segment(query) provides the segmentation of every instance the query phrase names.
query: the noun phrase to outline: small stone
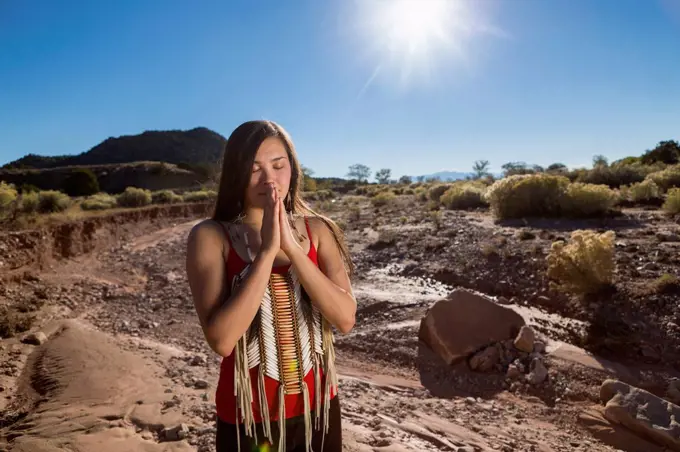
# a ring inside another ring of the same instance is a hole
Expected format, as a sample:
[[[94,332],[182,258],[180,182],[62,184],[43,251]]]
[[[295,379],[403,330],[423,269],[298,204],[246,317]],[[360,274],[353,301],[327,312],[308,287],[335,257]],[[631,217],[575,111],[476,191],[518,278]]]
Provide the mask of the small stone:
[[[476,400],[472,397],[467,397],[465,400],[465,401],[468,405],[472,405],[476,403]]]
[[[547,379],[548,375],[548,371],[544,364],[542,359],[538,358],[534,358],[531,362],[529,374],[526,376],[526,380],[533,385],[538,385],[542,383]]]
[[[24,337],[22,340],[23,343],[33,345],[40,345],[44,344],[47,340],[47,336],[42,332],[34,332],[36,333],[31,333]]]
[[[178,441],[183,439],[187,437],[189,430],[187,425],[182,423],[172,428],[167,428],[162,431],[163,438],[167,441]]]
[[[522,326],[514,342],[514,346],[519,350],[528,353],[532,352],[534,348],[535,336],[533,329],[525,325],[526,326]]]
[[[511,379],[515,379],[521,377],[522,373],[519,368],[515,365],[511,363],[508,367],[508,372],[507,370],[506,376]]]
[[[199,379],[194,382],[194,387],[197,389],[207,389],[209,386],[208,382],[204,380],[200,379]]]
[[[189,363],[193,366],[205,366],[207,363],[206,358],[200,355],[195,355],[192,359],[191,363]]]
[[[535,343],[534,341],[533,352],[536,353],[541,354],[545,353],[546,349],[546,345],[544,342],[540,341],[536,341]]]

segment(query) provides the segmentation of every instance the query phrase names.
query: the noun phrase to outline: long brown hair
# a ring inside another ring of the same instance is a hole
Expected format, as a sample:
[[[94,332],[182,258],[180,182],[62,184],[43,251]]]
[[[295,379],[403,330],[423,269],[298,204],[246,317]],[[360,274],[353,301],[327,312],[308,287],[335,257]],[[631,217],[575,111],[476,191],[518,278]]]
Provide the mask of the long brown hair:
[[[291,166],[291,178],[289,190],[284,200],[285,209],[294,215],[313,216],[319,218],[330,229],[341,254],[345,266],[350,276],[354,273],[354,267],[345,241],[344,234],[334,221],[327,217],[316,212],[301,198],[300,191],[303,181],[303,174],[294,145],[288,133],[283,127],[272,121],[262,120],[255,120],[246,122],[237,127],[228,138],[222,158],[222,165],[216,202],[212,219],[217,221],[232,222],[245,210],[245,196],[256,154],[263,141],[268,138],[278,138],[285,147]]]

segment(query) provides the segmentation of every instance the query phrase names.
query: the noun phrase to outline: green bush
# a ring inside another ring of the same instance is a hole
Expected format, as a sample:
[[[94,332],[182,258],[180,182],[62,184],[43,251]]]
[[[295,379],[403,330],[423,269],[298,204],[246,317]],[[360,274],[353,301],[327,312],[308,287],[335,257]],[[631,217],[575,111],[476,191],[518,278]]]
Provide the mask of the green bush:
[[[660,171],[654,172],[648,175],[647,178],[651,180],[659,186],[664,192],[668,190],[673,187],[680,187],[680,165],[674,165]]]
[[[196,202],[211,201],[216,199],[217,194],[215,191],[207,190],[199,190],[201,191],[185,192],[182,199],[186,202]]]
[[[0,212],[6,210],[10,205],[16,201],[18,195],[17,191],[14,186],[15,185],[5,183],[4,181],[0,181]]]
[[[117,204],[122,207],[138,207],[145,206],[151,204],[152,197],[150,191],[146,189],[142,189],[134,187],[127,187],[125,191],[117,196]]]
[[[80,205],[82,210],[104,210],[113,208],[117,206],[118,204],[116,197],[113,196],[106,193],[99,193],[89,197],[83,201]]]
[[[70,206],[71,200],[69,196],[61,192],[52,190],[40,191],[38,194],[38,211],[41,213],[52,213],[64,211]]]
[[[485,190],[474,184],[468,183],[459,183],[454,185],[445,192],[440,199],[443,205],[449,209],[467,209],[481,207],[487,205],[484,196]]]
[[[375,206],[381,206],[386,205],[392,202],[396,199],[396,195],[390,191],[384,191],[371,198],[371,203]]]
[[[496,218],[501,219],[520,218],[530,216],[552,216],[560,214],[562,197],[569,183],[569,179],[563,176],[544,174],[533,174],[531,175],[515,175],[506,177],[495,182],[488,188],[484,196]]]
[[[19,207],[20,211],[27,214],[31,214],[37,212],[39,208],[40,203],[39,196],[39,192],[28,192],[20,196]]]
[[[450,184],[438,184],[431,187],[428,191],[428,198],[433,201],[439,202],[442,196],[451,186]]]
[[[605,185],[586,184],[576,182],[568,185],[561,198],[561,211],[562,215],[570,217],[589,217],[602,215],[606,213],[617,203],[618,199],[616,192]]]
[[[167,204],[178,203],[183,201],[183,197],[177,194],[171,190],[163,190],[157,191],[152,193],[152,204]]]
[[[667,212],[674,215],[676,214],[680,214],[680,188],[673,188],[668,191],[666,199],[663,205],[663,209]]]
[[[630,186],[630,200],[636,203],[647,203],[655,201],[661,198],[661,191],[658,185],[652,179],[646,179],[642,182],[636,183]]]
[[[62,187],[65,193],[72,197],[93,195],[100,191],[99,184],[96,175],[90,170],[86,168],[81,168],[73,171],[64,181]]]

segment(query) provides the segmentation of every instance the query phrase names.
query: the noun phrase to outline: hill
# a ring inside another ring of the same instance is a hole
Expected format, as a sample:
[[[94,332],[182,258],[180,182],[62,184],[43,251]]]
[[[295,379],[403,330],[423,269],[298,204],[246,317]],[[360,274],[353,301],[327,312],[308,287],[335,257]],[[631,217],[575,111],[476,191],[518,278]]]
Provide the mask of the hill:
[[[135,135],[128,135],[109,138],[87,151],[77,155],[47,156],[29,154],[2,167],[4,169],[44,169],[68,166],[83,166],[128,163],[140,161],[154,161],[178,164],[204,165],[216,163],[219,159],[226,143],[226,138],[219,134],[205,127],[198,127],[190,130],[148,131]]]

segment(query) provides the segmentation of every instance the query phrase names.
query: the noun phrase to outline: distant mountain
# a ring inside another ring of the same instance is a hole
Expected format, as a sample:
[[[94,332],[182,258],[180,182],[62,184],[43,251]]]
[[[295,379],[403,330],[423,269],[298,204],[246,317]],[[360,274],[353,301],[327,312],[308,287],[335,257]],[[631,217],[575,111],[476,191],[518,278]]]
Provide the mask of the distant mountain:
[[[162,131],[146,131],[140,134],[108,138],[91,149],[78,155],[50,156],[42,156],[30,154],[3,166],[4,169],[53,168],[67,166],[129,163],[139,161],[159,161],[177,164],[188,163],[193,165],[212,164],[218,161],[224,149],[226,138],[211,130],[203,127],[199,127],[185,131],[178,130]]]
[[[446,181],[450,181],[464,179],[469,176],[473,176],[473,173],[460,172],[450,171],[441,171],[435,173],[419,176],[414,176],[412,180],[416,180],[420,177],[424,178],[426,180],[430,178],[435,178],[445,182]]]

